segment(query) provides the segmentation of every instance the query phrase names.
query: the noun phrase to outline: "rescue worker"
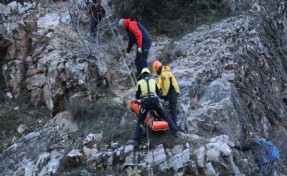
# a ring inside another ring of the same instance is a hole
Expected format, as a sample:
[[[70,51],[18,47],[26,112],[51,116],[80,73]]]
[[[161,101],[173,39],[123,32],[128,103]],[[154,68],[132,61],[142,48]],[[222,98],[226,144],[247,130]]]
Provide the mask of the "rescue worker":
[[[152,42],[151,37],[148,31],[140,22],[132,21],[128,18],[129,19],[120,19],[119,22],[119,27],[125,28],[128,35],[129,40],[127,48],[126,47],[127,58],[130,58],[130,52],[134,44],[138,45],[137,46],[136,56],[135,63],[137,72],[136,74],[137,78],[140,77],[140,74],[143,68],[147,68],[148,67],[147,63],[147,59],[150,47]]]
[[[262,160],[266,155],[266,149],[257,142],[259,138],[256,135],[252,134],[248,136],[246,140],[246,144],[242,145],[236,145],[232,142],[230,141],[229,140],[227,144],[231,147],[237,150],[245,152],[246,151],[251,151],[254,157],[254,160],[258,167],[258,170],[255,172],[257,173],[252,173],[252,175],[263,176],[272,176],[275,170],[275,164],[273,160],[271,160],[264,162]]]
[[[169,107],[171,115],[173,121],[177,126],[177,100],[179,93],[180,95],[180,90],[176,79],[174,75],[171,73],[170,68],[169,66],[162,66],[162,64],[160,61],[156,60],[153,64],[152,67],[154,72],[156,72],[159,76],[158,89],[159,87],[161,94],[158,96],[162,99],[169,102]]]
[[[88,7],[88,8],[90,15],[90,32],[86,35],[89,37],[93,40],[97,39],[96,38],[96,36],[97,26],[98,24],[106,14],[105,10],[101,5],[101,0],[92,0],[92,2],[88,0],[85,0],[85,2]]]
[[[169,117],[165,111],[161,108],[159,103],[159,99],[157,96],[159,92],[156,81],[153,79],[149,79],[150,73],[149,69],[145,68],[143,68],[141,74],[142,79],[141,80],[137,82],[136,89],[136,99],[141,99],[140,115],[137,121],[136,128],[134,134],[133,140],[129,140],[128,143],[137,146],[139,145],[141,141],[142,131],[142,125],[143,125],[147,115],[148,111],[152,111],[152,110],[156,111],[159,116],[168,123],[170,129],[173,135],[177,137],[179,136],[179,133],[176,126]]]

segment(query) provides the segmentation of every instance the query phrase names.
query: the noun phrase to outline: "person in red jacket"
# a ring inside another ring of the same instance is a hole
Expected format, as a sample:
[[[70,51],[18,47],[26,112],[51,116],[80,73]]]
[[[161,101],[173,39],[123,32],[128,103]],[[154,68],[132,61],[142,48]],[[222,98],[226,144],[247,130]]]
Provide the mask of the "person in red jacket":
[[[142,69],[148,67],[147,62],[148,53],[151,46],[152,40],[151,42],[151,37],[148,31],[140,22],[132,21],[128,18],[129,19],[120,19],[119,22],[119,26],[126,29],[128,36],[129,40],[128,45],[126,49],[128,59],[129,57],[130,59],[130,54],[129,54],[134,44],[138,45],[137,46],[137,49],[135,63],[137,71],[136,75],[139,79]]]

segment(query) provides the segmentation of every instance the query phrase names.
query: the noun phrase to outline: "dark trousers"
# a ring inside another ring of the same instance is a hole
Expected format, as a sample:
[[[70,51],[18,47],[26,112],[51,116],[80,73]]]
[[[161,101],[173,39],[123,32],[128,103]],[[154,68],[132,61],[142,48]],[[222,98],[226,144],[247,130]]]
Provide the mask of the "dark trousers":
[[[89,22],[90,26],[90,32],[92,33],[96,33],[97,27],[98,24],[101,19],[99,16],[94,17],[90,12],[90,24]]]
[[[138,76],[140,75],[143,68],[148,68],[147,59],[150,47],[151,47],[151,41],[146,41],[142,43],[142,54],[138,53],[138,50],[136,53],[135,65],[137,70],[136,77],[140,77]]]
[[[274,173],[275,169],[275,165],[273,161],[271,161],[265,164],[260,165],[259,170],[258,176],[272,176]]]
[[[146,118],[148,111],[153,110],[155,110],[160,117],[167,122],[171,131],[175,132],[177,131],[177,127],[176,126],[173,122],[169,117],[165,111],[158,105],[160,104],[150,104],[140,108],[140,116],[137,121],[135,132],[134,134],[134,138],[133,138],[135,141],[140,143],[141,141],[142,129],[141,125],[144,124],[144,121]]]
[[[163,97],[163,98],[165,101],[169,101],[169,106],[171,117],[173,121],[173,123],[177,124],[177,101],[178,93],[173,89],[171,90],[170,91],[167,96]]]

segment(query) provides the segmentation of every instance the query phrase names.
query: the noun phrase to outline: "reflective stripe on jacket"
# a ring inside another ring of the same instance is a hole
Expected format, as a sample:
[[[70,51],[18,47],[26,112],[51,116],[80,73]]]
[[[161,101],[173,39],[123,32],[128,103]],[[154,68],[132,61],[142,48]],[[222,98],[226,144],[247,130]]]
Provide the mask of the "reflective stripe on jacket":
[[[170,68],[167,66],[163,66],[162,69],[160,76],[159,74],[159,79],[158,88],[162,90],[162,96],[166,96],[169,92],[171,85],[171,81],[172,83],[172,85],[177,93],[180,93],[180,90],[176,79],[172,73],[170,72]]]
[[[156,94],[158,90],[157,88],[157,84],[155,80],[153,79],[149,79],[146,81],[145,79],[141,79],[141,80],[137,82],[136,89],[137,93],[135,94],[139,95],[140,93],[140,97],[141,99],[149,97],[148,96],[148,87],[147,87],[149,84],[150,95],[151,97],[155,97]],[[139,99],[139,97],[137,97],[135,98]],[[147,83],[148,81],[148,85]]]

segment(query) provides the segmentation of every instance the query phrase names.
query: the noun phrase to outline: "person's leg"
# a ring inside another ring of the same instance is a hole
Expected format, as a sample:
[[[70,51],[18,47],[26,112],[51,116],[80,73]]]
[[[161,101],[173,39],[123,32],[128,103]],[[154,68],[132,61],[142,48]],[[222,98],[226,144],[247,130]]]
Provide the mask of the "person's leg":
[[[97,25],[98,23],[97,18],[96,20],[92,14],[91,12],[90,15],[90,33],[92,33],[96,34]]]
[[[274,174],[275,169],[275,165],[273,161],[271,161],[267,163],[264,170],[261,174],[265,176],[270,176]]]
[[[266,176],[273,175],[274,171],[275,171],[275,167],[274,162],[270,161],[272,162],[269,162],[265,164],[260,165],[260,169],[258,175],[259,176]]]
[[[156,106],[153,107],[153,108],[162,119],[168,123],[169,127],[171,130],[171,131],[176,132],[178,131],[176,126],[171,119],[172,118],[169,118],[168,114],[158,105]]]
[[[141,56],[137,51],[136,54],[135,64],[137,72],[136,73],[136,77],[139,78],[141,73],[142,68],[141,65]]]
[[[144,108],[141,107],[140,110],[140,116],[137,121],[136,128],[134,134],[133,140],[134,140],[138,143],[142,142],[141,141],[142,129],[141,125],[145,124],[144,123],[144,121],[146,118],[148,110]]]
[[[139,54],[137,51],[136,56],[135,63],[137,71],[136,76],[139,77],[143,68],[148,68],[147,59],[147,55],[144,51],[142,54]]]
[[[151,48],[151,43],[149,42],[143,42],[142,49],[142,54],[138,53],[138,52],[137,50],[136,56],[135,63],[137,71],[137,76],[136,74],[137,78],[140,74],[143,68],[148,68],[147,58],[148,56],[150,46]]]
[[[143,53],[141,55],[141,68],[148,68],[147,60],[149,52],[150,46],[151,48],[151,42],[143,42],[142,47],[142,51]]]
[[[173,92],[169,97],[168,102],[169,100],[169,105],[171,116],[172,119],[175,124],[177,125],[177,96],[178,96],[176,92]]]

